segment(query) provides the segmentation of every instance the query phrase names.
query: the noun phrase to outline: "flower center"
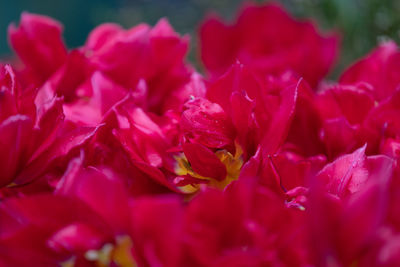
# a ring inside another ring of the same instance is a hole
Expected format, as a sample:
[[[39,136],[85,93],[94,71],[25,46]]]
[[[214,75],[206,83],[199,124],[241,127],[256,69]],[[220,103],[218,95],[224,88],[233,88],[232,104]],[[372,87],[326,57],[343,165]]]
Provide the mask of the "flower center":
[[[184,153],[181,153],[173,158],[176,160],[175,173],[182,177],[177,177],[176,181],[175,181],[179,189],[184,193],[193,193],[199,190],[201,184],[206,184],[209,186],[220,189],[223,189],[233,181],[238,179],[243,162],[242,156],[243,152],[240,145],[236,144],[236,148],[235,155],[233,155],[225,149],[216,151],[215,154],[220,161],[225,165],[227,172],[225,179],[219,180],[209,177],[205,177],[195,172],[192,168],[190,163],[186,157]],[[188,175],[193,178],[189,181],[183,177]]]
[[[94,262],[97,267],[107,267],[111,266],[128,267],[136,267],[137,265],[132,255],[132,248],[133,246],[131,238],[125,235],[116,238],[115,244],[108,243],[104,245],[101,249],[95,250],[88,250],[84,255],[86,259],[91,262]],[[74,257],[60,264],[63,267],[75,267],[75,259]]]
[[[94,261],[98,267],[109,267],[113,262],[116,266],[125,267],[136,267],[137,265],[133,257],[131,252],[133,246],[131,238],[128,236],[120,236],[116,238],[116,245],[109,243],[105,244],[101,249],[97,250],[90,250],[86,252],[85,257],[88,261]]]

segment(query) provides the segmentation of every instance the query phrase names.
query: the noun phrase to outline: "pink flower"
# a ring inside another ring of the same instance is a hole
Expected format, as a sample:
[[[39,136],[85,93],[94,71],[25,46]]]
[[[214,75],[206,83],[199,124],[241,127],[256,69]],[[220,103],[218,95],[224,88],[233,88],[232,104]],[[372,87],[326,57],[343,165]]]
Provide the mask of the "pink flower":
[[[69,51],[65,48],[61,38],[61,26],[58,22],[46,17],[25,13],[21,16],[21,22],[18,28],[11,24],[9,31],[10,40],[15,50],[25,65],[21,72],[23,84],[27,87],[41,86],[59,96],[63,96],[66,103],[65,107],[67,120],[88,126],[97,125],[110,107],[123,98],[129,91],[133,91],[138,104],[144,108],[160,114],[170,109],[176,109],[191,96],[200,93],[192,90],[192,83],[199,83],[200,78],[184,60],[188,47],[188,36],[181,37],[172,28],[166,19],[161,19],[157,25],[152,28],[148,25],[142,24],[127,30],[123,29],[119,25],[109,24],[101,25],[90,33],[85,45],[79,48]],[[119,92],[114,95],[107,93],[108,87],[113,87],[113,91]],[[103,100],[108,104],[98,102],[108,94],[108,98]]]
[[[372,92],[375,98],[379,101],[389,97],[397,88],[400,82],[398,73],[400,67],[398,61],[400,54],[397,46],[393,41],[389,41],[380,45],[364,58],[355,63],[343,73],[340,79],[340,83],[347,84],[354,84],[362,82],[369,83],[373,88]]]
[[[381,169],[383,164],[387,164],[385,161],[391,162],[389,158],[383,155],[366,157],[365,154],[365,150],[366,146],[363,147],[355,151],[351,154],[348,154],[338,158],[333,162],[327,165],[318,173],[317,178],[327,185],[327,192],[336,195],[340,197],[355,193],[363,189],[370,178],[376,175],[377,171]]]
[[[226,71],[237,60],[248,66],[253,70],[263,75],[270,74],[279,74],[290,69],[302,77],[314,87],[329,72],[338,53],[338,38],[334,33],[325,38],[319,34],[311,21],[300,22],[295,20],[280,7],[276,5],[265,5],[261,6],[247,5],[242,9],[234,23],[230,25],[226,25],[218,18],[214,16],[207,19],[200,28],[200,35],[201,57],[206,68],[213,78],[220,75]]]
[[[14,184],[24,184],[32,181],[45,173],[57,161],[61,160],[67,156],[70,151],[84,144],[93,134],[97,130],[94,128],[88,128],[72,127],[64,122],[64,116],[62,110],[62,99],[49,95],[37,95],[36,90],[21,88],[17,80],[11,67],[7,65],[1,69],[2,74],[1,79],[2,86],[1,91],[2,96],[0,100],[1,111],[0,132],[2,148],[4,152],[1,156],[1,162],[0,187]]]
[[[302,225],[303,215],[301,211],[293,209],[287,209],[275,194],[264,188],[258,186],[254,179],[247,177],[242,180],[233,182],[224,192],[209,189],[196,196],[188,205],[185,216],[185,244],[184,265],[203,266],[250,266],[273,265],[305,265],[307,261],[305,241],[302,231]]]
[[[316,99],[316,103],[322,122],[319,132],[319,137],[325,147],[328,157],[334,158],[342,154],[348,153],[367,142],[367,153],[371,155],[381,153],[389,148],[384,146],[388,145],[386,140],[392,138],[396,139],[398,135],[399,123],[397,114],[399,113],[398,109],[399,91],[395,90],[392,95],[380,102],[374,101],[371,88],[365,84],[358,84],[357,86],[341,85],[334,86],[319,94]],[[357,109],[354,109],[354,103],[359,103]]]
[[[83,168],[82,163],[83,158],[77,158],[71,164],[69,170],[61,179],[54,194],[41,194],[20,198],[11,198],[0,204],[0,219],[2,227],[0,231],[1,264],[21,266],[32,262],[54,266],[66,264],[72,264],[81,266],[104,265],[130,266],[162,263],[167,266],[177,266],[181,256],[180,239],[182,208],[178,198],[171,196],[134,200],[130,198],[122,180],[111,171],[105,168]],[[32,247],[23,257],[18,256],[25,243]]]
[[[249,6],[244,8],[233,25],[224,25],[219,19],[209,18],[200,29],[202,58],[211,77],[207,81],[185,61],[189,37],[178,35],[164,18],[153,27],[143,23],[126,30],[115,24],[103,24],[92,31],[84,45],[68,52],[61,39],[62,25],[49,18],[24,12],[19,26],[9,26],[9,40],[21,61],[16,73],[10,65],[0,65],[0,251],[0,266],[343,266],[399,266],[400,247],[400,92],[397,74],[398,48],[393,42],[386,43],[348,69],[337,84],[319,83],[330,69],[337,53],[338,36],[322,37],[312,23],[296,21],[277,5]]]
[[[309,233],[312,257],[315,264],[320,265],[334,264],[339,265],[349,265],[357,263],[361,266],[385,266],[389,262],[395,262],[395,257],[391,256],[392,251],[388,251],[390,255],[382,257],[388,250],[380,240],[386,235],[390,242],[386,241],[387,246],[392,242],[396,242],[396,237],[391,237],[386,234],[389,225],[385,224],[387,214],[389,187],[391,182],[393,167],[393,161],[389,158],[382,156],[365,160],[361,158],[365,148],[363,148],[350,155],[343,156],[323,171],[332,178],[338,177],[343,190],[336,191],[337,187],[331,192],[335,194],[352,193],[345,195],[341,195],[342,199],[326,192],[323,186],[316,179],[309,196]]]
[[[26,68],[23,74],[32,79],[28,81],[39,85],[49,78],[64,62],[67,56],[67,51],[61,36],[62,32],[62,25],[58,22],[48,17],[44,16],[27,13],[22,13],[19,27],[13,24],[10,25],[8,30],[9,38],[12,48],[16,51],[19,57]]]

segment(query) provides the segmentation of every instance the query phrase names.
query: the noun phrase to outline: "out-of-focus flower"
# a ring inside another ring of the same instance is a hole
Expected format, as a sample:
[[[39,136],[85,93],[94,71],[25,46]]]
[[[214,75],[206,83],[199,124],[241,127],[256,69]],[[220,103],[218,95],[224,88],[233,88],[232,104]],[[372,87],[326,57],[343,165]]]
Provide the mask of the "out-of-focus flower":
[[[117,25],[107,24],[102,25],[93,30],[82,50],[88,58],[93,67],[103,72],[114,81],[124,87],[132,90],[136,88],[139,81],[142,79],[146,82],[147,89],[146,96],[144,103],[151,110],[155,112],[160,113],[172,107],[170,102],[174,101],[174,95],[175,91],[184,89],[184,85],[189,81],[192,70],[183,61],[188,49],[188,36],[180,37],[172,28],[166,19],[162,19],[152,28],[145,24],[141,24],[128,30],[124,30]]]
[[[321,36],[311,21],[300,22],[292,18],[280,6],[268,4],[270,5],[258,6],[252,5],[244,6],[235,23],[231,25],[225,25],[218,17],[210,17],[201,25],[200,32],[201,58],[208,72],[214,77],[222,74],[237,60],[263,75],[268,74],[280,74],[285,71],[290,70],[302,77],[314,87],[328,72],[331,68],[338,53],[338,38],[334,33],[326,37]]]
[[[64,122],[64,115],[62,111],[62,99],[49,95],[45,97],[37,94],[37,90],[21,88],[17,80],[11,67],[7,65],[1,68],[1,93],[0,104],[1,108],[0,113],[0,140],[4,153],[1,154],[1,162],[0,187],[7,186],[24,184],[30,182],[41,175],[54,163],[67,155],[73,149],[83,145],[93,134],[97,128],[85,127],[71,127]]]
[[[5,265],[22,266],[33,263],[37,265],[56,266],[128,266],[162,263],[167,266],[176,266],[180,258],[180,226],[182,209],[177,197],[171,196],[149,199],[131,200],[122,182],[113,172],[102,167],[86,169],[82,167],[82,157],[72,161],[69,169],[60,181],[54,194],[43,194],[20,198],[11,198],[0,204],[0,217],[1,225],[0,236],[1,258],[0,263]],[[32,247],[22,258],[20,255],[20,249],[26,244]]]
[[[375,99],[379,101],[388,98],[398,88],[400,81],[399,75],[400,67],[399,62],[400,52],[395,42],[390,41],[380,45],[364,58],[355,63],[344,72],[340,78],[340,83],[345,84],[355,84],[361,82],[369,83],[373,87],[372,94],[374,95]]]
[[[67,50],[64,44],[61,36],[62,32],[62,25],[51,18],[45,16],[27,13],[22,13],[20,24],[18,27],[14,24],[10,24],[8,31],[10,44],[17,53],[25,67],[24,73],[27,79],[25,85],[32,83],[37,86],[41,84],[45,81],[65,62],[67,55]]]
[[[233,182],[224,192],[209,189],[196,196],[187,207],[185,222],[185,244],[184,265],[201,266],[249,266],[276,265],[307,265],[307,250],[305,244],[303,224],[304,213],[297,209],[287,209],[282,201],[273,193],[267,189],[259,186],[254,178],[247,177],[241,180]]]
[[[329,170],[331,177],[341,177],[339,187],[352,194],[342,195],[341,199],[336,196],[342,193],[335,190],[331,191],[334,195],[326,192],[324,182],[315,180],[309,195],[308,220],[311,253],[313,261],[317,265],[347,265],[358,264],[362,266],[392,266],[386,264],[395,258],[391,256],[381,257],[385,250],[390,253],[383,245],[381,241],[388,231],[389,225],[385,224],[388,208],[388,197],[394,165],[390,158],[383,156],[362,162],[359,157],[363,154],[365,147],[358,150],[351,155],[346,155],[325,169],[324,173]],[[362,163],[373,167],[373,171],[362,170]]]
[[[23,85],[33,87],[46,86],[58,96],[63,96],[66,103],[66,116],[68,120],[84,123],[94,124],[100,122],[106,108],[111,106],[124,97],[120,95],[134,90],[139,105],[146,109],[160,114],[170,109],[176,109],[192,95],[198,95],[191,88],[190,82],[194,79],[198,79],[189,65],[183,61],[188,49],[188,36],[181,37],[172,28],[166,19],[161,19],[154,28],[144,24],[126,30],[115,24],[102,24],[91,32],[85,44],[81,47],[70,51],[66,50],[61,37],[61,25],[56,21],[46,17],[32,14],[24,13],[21,17],[20,26],[11,25],[9,29],[10,42],[24,65],[21,71]],[[104,97],[108,94],[108,98],[102,99],[109,104],[99,103],[99,97]],[[119,91],[115,95],[107,93],[108,87],[113,87],[112,92]],[[92,107],[101,104],[101,108]]]

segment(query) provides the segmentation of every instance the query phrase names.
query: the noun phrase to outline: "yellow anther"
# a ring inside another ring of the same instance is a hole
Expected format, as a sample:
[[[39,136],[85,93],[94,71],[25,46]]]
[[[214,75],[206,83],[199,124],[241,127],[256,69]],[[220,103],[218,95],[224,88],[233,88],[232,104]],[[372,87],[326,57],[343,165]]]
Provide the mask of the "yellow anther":
[[[117,238],[117,245],[115,249],[113,250],[112,254],[113,260],[118,266],[123,267],[136,267],[137,265],[133,257],[131,252],[133,246],[131,238],[127,236],[121,236]]]
[[[132,255],[131,251],[133,246],[131,238],[128,236],[121,236],[116,238],[116,245],[108,243],[104,245],[101,249],[97,250],[90,250],[86,252],[85,257],[88,261],[95,262],[97,267],[109,267],[112,263],[120,267],[136,267],[137,265]]]
[[[242,157],[243,151],[240,146],[236,142],[236,151],[234,156],[226,150],[219,150],[214,153],[220,161],[225,165],[227,172],[226,178],[220,181],[210,177],[206,177],[202,176],[194,171],[191,166],[184,153],[181,153],[175,157],[176,162],[175,173],[180,176],[189,175],[195,178],[208,181],[207,185],[216,188],[223,189],[233,181],[238,179],[243,162]],[[199,184],[187,184],[189,185],[180,186],[179,189],[184,193],[190,194],[196,192],[200,188]]]

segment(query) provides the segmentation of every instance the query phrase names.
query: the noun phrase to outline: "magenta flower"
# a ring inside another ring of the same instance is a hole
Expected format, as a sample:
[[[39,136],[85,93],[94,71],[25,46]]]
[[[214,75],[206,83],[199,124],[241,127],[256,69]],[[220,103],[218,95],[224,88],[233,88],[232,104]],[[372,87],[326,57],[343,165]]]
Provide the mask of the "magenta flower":
[[[83,46],[67,50],[62,39],[62,26],[56,20],[23,12],[19,26],[9,26],[9,41],[19,59],[0,67],[0,266],[94,266],[105,267],[168,266],[400,266],[400,101],[397,45],[392,41],[383,44],[345,71],[337,83],[323,80],[338,55],[338,34],[321,35],[311,21],[297,21],[277,5],[246,5],[231,26],[213,17],[206,19],[200,29],[201,58],[209,76],[204,78],[186,60],[190,38],[177,34],[165,18],[153,27],[143,23],[127,29],[112,23],[101,24],[91,32]]]
[[[278,74],[290,70],[303,77],[314,87],[327,73],[331,68],[338,53],[339,37],[335,34],[331,34],[327,37],[321,36],[311,21],[302,22],[292,19],[279,5],[266,5],[260,6],[248,5],[243,7],[235,22],[230,25],[226,25],[218,18],[214,16],[206,19],[200,29],[201,49],[201,57],[206,68],[210,72],[211,76],[220,75],[224,72],[237,60],[263,75],[268,74]]]

